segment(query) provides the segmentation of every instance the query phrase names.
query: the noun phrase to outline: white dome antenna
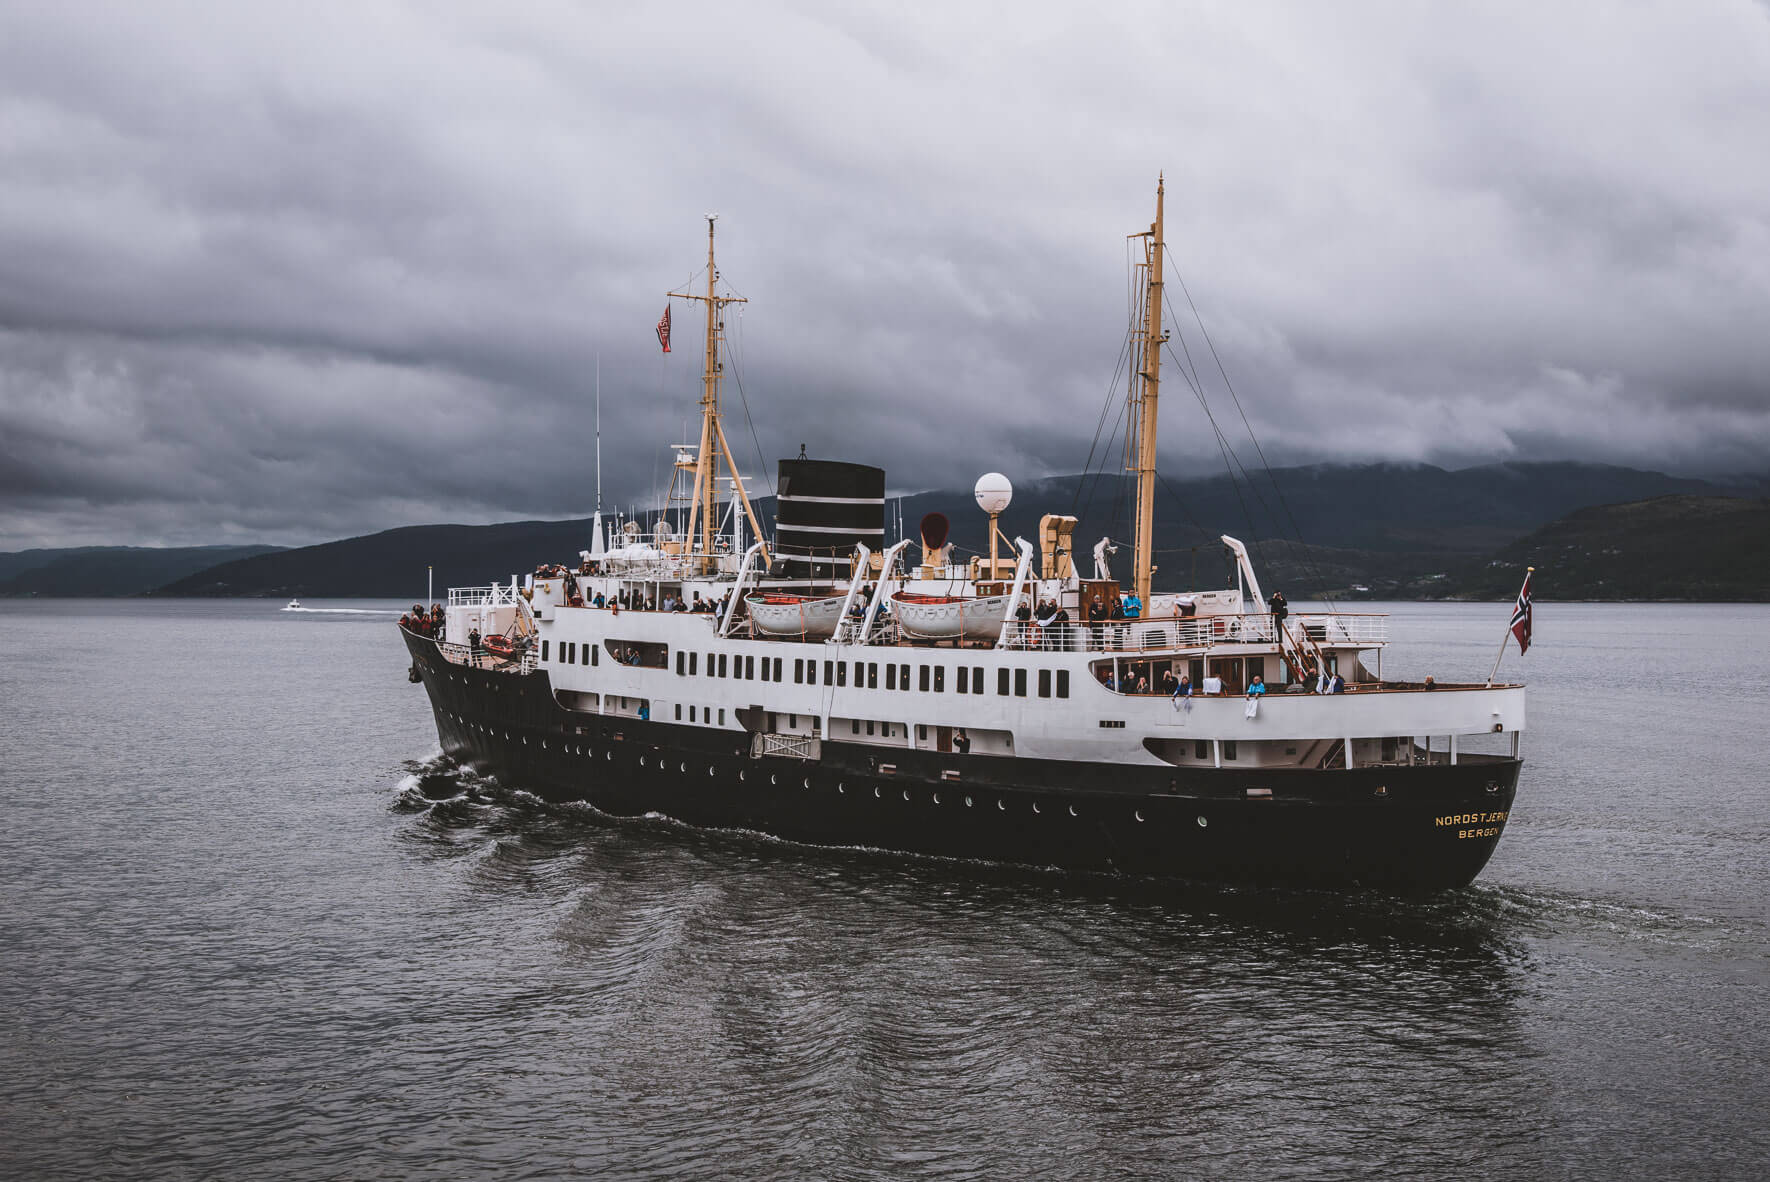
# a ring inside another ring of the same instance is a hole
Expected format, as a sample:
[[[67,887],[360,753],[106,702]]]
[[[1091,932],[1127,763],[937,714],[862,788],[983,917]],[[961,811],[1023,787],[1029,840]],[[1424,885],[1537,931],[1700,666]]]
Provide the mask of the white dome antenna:
[[[1010,482],[1002,473],[990,472],[979,478],[974,488],[974,495],[978,505],[990,516],[989,533],[990,565],[988,577],[992,581],[999,578],[998,555],[997,543],[999,534],[998,521],[999,514],[1008,507],[1012,499],[1012,487]]]

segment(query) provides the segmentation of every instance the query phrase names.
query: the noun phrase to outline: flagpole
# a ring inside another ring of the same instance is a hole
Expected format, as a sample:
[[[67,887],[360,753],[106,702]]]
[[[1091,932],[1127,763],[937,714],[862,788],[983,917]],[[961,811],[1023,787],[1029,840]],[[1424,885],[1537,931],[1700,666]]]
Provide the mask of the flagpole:
[[[1513,638],[1512,626],[1509,622],[1504,634],[1495,663],[1486,683],[1486,687],[1491,687],[1500,667],[1507,643]],[[1534,572],[1534,567],[1529,565],[1523,587],[1528,587],[1531,576]],[[1520,597],[1524,593],[1521,587]]]

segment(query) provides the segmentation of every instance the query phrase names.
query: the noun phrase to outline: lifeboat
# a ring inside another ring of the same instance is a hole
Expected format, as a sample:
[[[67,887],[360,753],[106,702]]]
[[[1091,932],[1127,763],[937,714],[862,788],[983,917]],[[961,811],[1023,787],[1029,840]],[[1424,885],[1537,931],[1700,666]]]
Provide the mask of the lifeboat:
[[[834,635],[841,618],[845,595],[829,596],[803,596],[789,593],[763,592],[746,596],[746,602],[750,617],[757,631],[769,636],[811,639],[826,639]]]
[[[498,658],[507,660],[516,658],[522,647],[509,637],[502,635],[493,635],[482,638],[481,644],[485,651]]]
[[[899,591],[891,597],[892,609],[901,632],[908,637],[923,640],[992,640],[998,637],[1006,617],[1011,596],[967,597],[925,595]]]

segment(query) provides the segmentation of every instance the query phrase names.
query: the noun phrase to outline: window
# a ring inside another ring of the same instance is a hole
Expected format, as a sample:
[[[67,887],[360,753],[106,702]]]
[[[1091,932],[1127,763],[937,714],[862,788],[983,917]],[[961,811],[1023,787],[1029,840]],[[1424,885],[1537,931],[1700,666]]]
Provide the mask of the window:
[[[689,710],[689,721],[693,722],[696,721],[696,708],[694,705],[690,705]]]
[[[727,677],[727,654],[722,653],[718,655],[718,676],[722,678]]]
[[[1194,758],[1201,761],[1210,759],[1210,750],[1209,741],[1205,740],[1196,740],[1194,747]]]
[[[1049,698],[1052,694],[1052,671],[1048,669],[1040,669],[1038,673],[1038,696],[1042,698]]]
[[[873,720],[868,720],[866,726],[868,735],[871,736],[875,734],[875,724]]]
[[[997,688],[997,692],[999,696],[1007,696],[1009,693],[1009,687],[1010,671],[1005,667],[998,669]]]
[[[1018,697],[1027,697],[1027,670],[1022,668],[1014,670],[1014,695]]]
[[[858,719],[853,719],[851,722],[851,733],[857,735],[860,733],[860,724]]]
[[[1237,760],[1237,743],[1233,740],[1226,740],[1222,742],[1222,751],[1224,760]]]
[[[944,666],[935,666],[933,669],[933,686],[934,692],[944,692],[945,686],[945,670]]]
[[[723,726],[725,723],[725,711],[723,707],[718,710],[718,725]]]
[[[825,659],[823,671],[824,683],[827,686],[833,683],[834,677],[834,662]]]
[[[745,678],[752,680],[756,679],[755,664],[755,658],[751,656],[744,657],[745,663]]]
[[[907,664],[900,664],[899,669],[898,688],[903,691],[908,691],[910,688],[910,666]]]
[[[771,679],[771,663],[769,659],[765,657],[762,663],[762,680],[767,681]]]
[[[776,656],[773,660],[773,679],[777,682],[783,681],[783,659]]]
[[[679,650],[677,654],[676,663],[676,672],[678,676],[686,676],[686,654]]]
[[[688,671],[691,676],[697,674],[698,656],[698,652],[691,652],[689,655]]]
[[[594,664],[598,650],[594,645],[587,643],[581,646],[579,656],[580,663],[585,664]]]
[[[845,686],[847,679],[847,662],[837,662],[835,667],[836,679],[837,686]]]
[[[878,688],[878,667],[877,663],[868,663],[867,668],[867,688],[872,689]]]
[[[586,646],[590,648],[590,665],[599,665],[600,648],[593,646]]]
[[[918,741],[926,741],[927,737],[927,726],[920,724],[917,727],[918,737]]]
[[[567,642],[563,646],[565,653],[565,663],[574,663],[575,659],[575,643],[571,642]]]
[[[549,640],[543,639],[541,643],[541,660],[545,663],[548,659]]]
[[[856,661],[854,664],[854,684],[856,688],[865,688],[865,668],[862,662]]]
[[[1057,698],[1067,698],[1070,694],[1070,671],[1066,669],[1059,669],[1056,674]]]
[[[1100,720],[1098,724],[1100,728],[1109,729],[1124,729],[1127,723],[1123,720]]]
[[[795,684],[803,684],[804,678],[804,661],[801,657],[795,660]]]
[[[818,685],[817,666],[817,661],[814,659],[806,661],[807,667],[807,683],[811,685]]]
[[[675,720],[680,721],[683,716],[683,710],[682,705],[679,703],[674,706],[674,714]]]
[[[894,664],[887,664],[886,669],[887,682],[886,687],[889,691],[897,689],[897,666]]]
[[[975,666],[973,669],[972,680],[972,693],[977,694],[983,694],[985,690],[984,670],[982,666]]]
[[[919,686],[920,692],[929,692],[930,688],[930,667],[922,664],[919,668]]]
[[[956,693],[965,694],[969,692],[969,671],[967,667],[960,666],[957,672]]]

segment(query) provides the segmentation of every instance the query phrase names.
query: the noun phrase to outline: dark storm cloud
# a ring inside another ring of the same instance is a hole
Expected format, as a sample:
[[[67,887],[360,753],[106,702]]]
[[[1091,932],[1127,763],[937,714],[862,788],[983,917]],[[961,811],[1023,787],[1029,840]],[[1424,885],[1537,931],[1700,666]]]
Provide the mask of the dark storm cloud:
[[[594,501],[593,375],[600,357],[607,499],[628,503],[654,494],[698,398],[698,308],[676,304],[677,353],[659,357],[650,333],[668,290],[699,282],[706,210],[719,210],[721,272],[751,303],[730,313],[729,437],[759,484],[746,403],[768,462],[798,448],[885,464],[894,486],[959,485],[994,467],[1021,481],[1082,466],[1124,342],[1126,242],[1151,216],[1153,173],[1166,169],[1172,254],[1273,462],[1579,457],[1690,471],[1762,470],[1770,453],[1770,22],[1760,4],[1665,4],[1443,9],[1432,5],[1153,6],[1110,13],[1021,5],[1010,22],[980,7],[925,14],[793,4],[600,11],[587,6],[379,5],[6,5],[0,84],[0,548],[91,542],[307,541],[412,522],[584,514]],[[1163,462],[1174,472],[1217,470],[1216,443],[1184,382],[1164,386]],[[1169,296],[1222,426],[1252,462],[1252,451],[1179,287]]]

